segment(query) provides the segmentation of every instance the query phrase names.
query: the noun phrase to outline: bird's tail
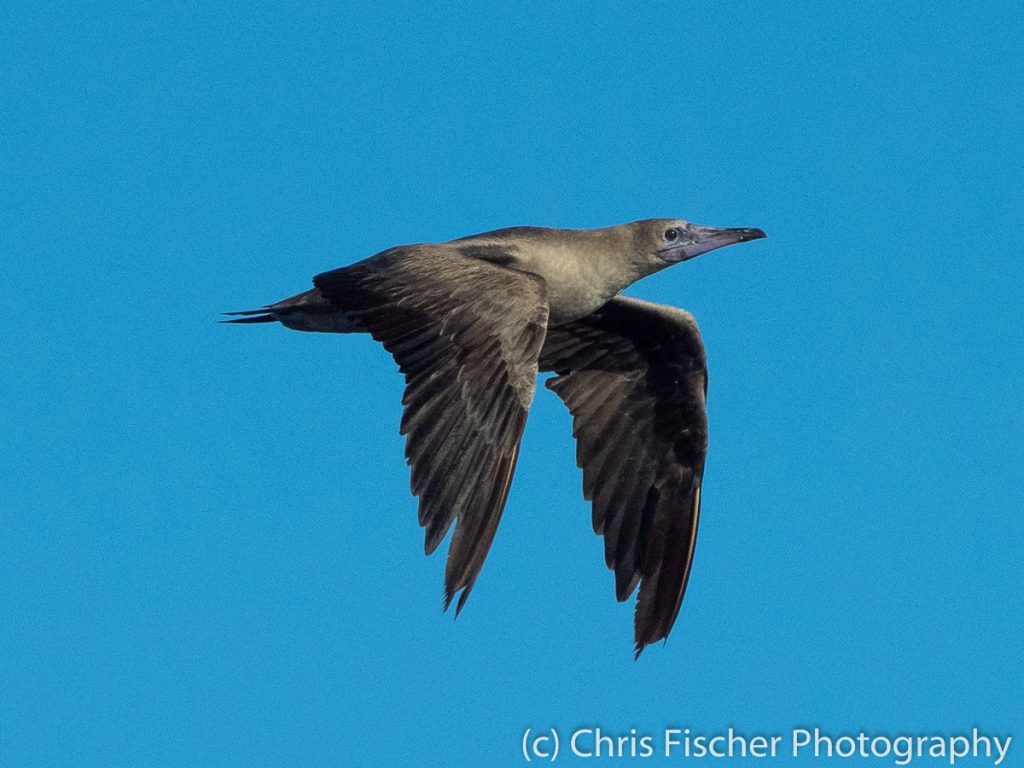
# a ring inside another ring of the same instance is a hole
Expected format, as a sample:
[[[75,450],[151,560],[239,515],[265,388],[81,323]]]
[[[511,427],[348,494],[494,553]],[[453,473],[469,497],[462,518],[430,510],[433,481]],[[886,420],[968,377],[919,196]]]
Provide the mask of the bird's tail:
[[[220,322],[245,324],[281,321],[282,317],[299,310],[322,309],[324,303],[316,289],[313,289],[265,306],[260,309],[222,313],[238,319],[224,320]]]
[[[256,310],[223,313],[234,318],[221,321],[225,323],[244,324],[279,322],[289,328],[302,331],[342,333],[364,332],[364,328],[353,323],[338,304],[327,300],[317,287],[310,290]]]
[[[266,309],[259,310],[254,310],[235,312],[227,312],[222,314],[233,316],[240,316],[233,319],[225,320],[220,321],[223,323],[247,324],[256,323],[277,322],[277,318],[272,313],[268,313]]]

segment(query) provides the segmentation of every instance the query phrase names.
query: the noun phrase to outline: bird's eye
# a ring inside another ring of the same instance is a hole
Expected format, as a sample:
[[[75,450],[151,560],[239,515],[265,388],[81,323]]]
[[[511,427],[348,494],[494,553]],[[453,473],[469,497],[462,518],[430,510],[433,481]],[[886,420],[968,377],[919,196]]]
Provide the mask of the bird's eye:
[[[664,237],[666,241],[671,242],[675,241],[679,237],[679,232],[677,228],[671,228],[665,231]]]

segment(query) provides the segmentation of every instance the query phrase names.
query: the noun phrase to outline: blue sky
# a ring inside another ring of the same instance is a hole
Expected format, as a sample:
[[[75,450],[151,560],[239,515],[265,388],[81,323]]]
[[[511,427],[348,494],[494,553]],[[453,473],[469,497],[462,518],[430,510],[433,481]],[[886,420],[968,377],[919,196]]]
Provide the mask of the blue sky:
[[[211,3],[9,4],[0,54],[0,249],[5,302],[0,399],[0,763],[6,766],[519,765],[523,729],[596,725],[615,733],[682,727],[767,733],[813,724],[834,732],[949,733],[973,727],[1010,734],[1022,723],[1024,420],[1022,293],[1024,16],[1018,3],[645,3],[643,9],[607,4],[215,4]],[[635,285],[629,294],[689,308],[699,319],[709,352],[711,437],[698,548],[688,593],[671,639],[632,661],[632,604],[618,605],[581,494],[567,412],[551,392],[538,391],[505,518],[473,596],[457,622],[441,611],[443,554],[425,559],[398,432],[402,383],[389,356],[368,339],[217,325],[218,311],[250,308],[305,289],[311,276],[398,243],[440,240],[506,225],[600,226],[653,216],[679,216],[709,225],[764,227],[770,239],[710,254]]]

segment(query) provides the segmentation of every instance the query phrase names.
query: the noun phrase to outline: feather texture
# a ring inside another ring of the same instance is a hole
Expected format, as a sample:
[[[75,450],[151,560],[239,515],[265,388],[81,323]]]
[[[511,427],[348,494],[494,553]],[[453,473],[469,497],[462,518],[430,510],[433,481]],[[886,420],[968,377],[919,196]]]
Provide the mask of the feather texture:
[[[640,584],[635,616],[635,647],[637,656],[648,644],[667,637],[676,619],[689,575],[699,519],[701,482],[707,445],[706,389],[707,379],[705,351],[694,319],[685,311],[618,296],[587,317],[549,329],[540,358],[540,369],[558,374],[546,383],[565,403],[572,414],[578,465],[582,468],[584,495],[593,502],[593,528],[604,537],[606,565],[615,572],[616,599],[624,602]]]
[[[314,283],[321,296],[354,324],[366,330],[392,354],[406,380],[401,431],[406,437],[406,458],[411,467],[411,490],[419,499],[419,522],[425,529],[425,551],[432,554],[454,522],[455,528],[449,549],[445,578],[445,607],[458,595],[456,613],[462,608],[478,576],[492,542],[505,504],[530,403],[534,394],[538,355],[546,332],[547,310],[544,281],[539,277],[429,246],[395,248],[354,265],[315,276]]]

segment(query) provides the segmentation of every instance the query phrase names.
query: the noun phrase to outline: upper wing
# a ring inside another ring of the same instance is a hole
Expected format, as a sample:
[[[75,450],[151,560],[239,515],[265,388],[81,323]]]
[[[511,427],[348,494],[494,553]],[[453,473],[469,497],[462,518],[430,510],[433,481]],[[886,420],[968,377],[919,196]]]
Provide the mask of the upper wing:
[[[390,250],[352,266],[315,276],[314,283],[326,299],[345,311],[348,318],[368,331],[392,353],[406,379],[401,433],[407,435],[406,456],[411,468],[411,488],[419,500],[419,523],[426,528],[426,553],[433,553],[454,520],[458,521],[449,550],[445,579],[445,608],[460,589],[456,612],[462,609],[483,564],[504,508],[531,399],[534,394],[538,355],[545,335],[548,311],[545,283],[540,277],[472,259],[438,248],[418,246]]]
[[[606,564],[615,571],[617,600],[624,601],[641,582],[635,617],[635,639],[637,656],[648,643],[667,637],[678,613],[692,561],[699,516],[701,483],[707,444],[706,389],[707,377],[705,352],[694,318],[685,311],[619,296],[588,317],[549,329],[540,359],[540,369],[559,374],[546,383],[565,402],[573,416],[573,433],[577,441],[577,462],[584,474],[584,497],[592,499],[594,532],[604,535]]]

